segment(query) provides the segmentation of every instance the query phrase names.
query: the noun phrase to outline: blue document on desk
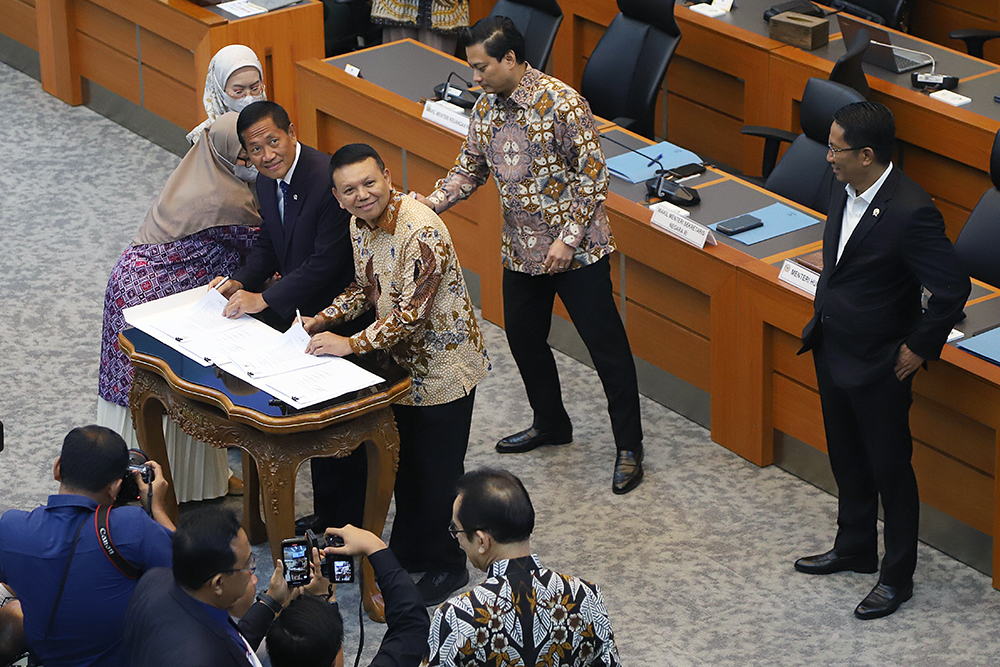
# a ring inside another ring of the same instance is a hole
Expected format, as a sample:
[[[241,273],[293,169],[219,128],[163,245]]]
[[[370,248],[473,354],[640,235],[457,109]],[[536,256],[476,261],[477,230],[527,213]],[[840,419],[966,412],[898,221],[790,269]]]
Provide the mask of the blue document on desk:
[[[632,183],[641,183],[652,177],[656,176],[656,171],[660,168],[655,162],[649,163],[656,158],[665,170],[693,163],[701,163],[702,159],[696,154],[665,141],[658,144],[621,154],[607,160],[607,167],[612,174]]]
[[[776,203],[748,214],[761,220],[763,226],[740,233],[729,237],[746,245],[751,245],[822,222],[796,209],[781,203]],[[717,226],[727,221],[725,220],[708,226],[715,231]]]
[[[958,347],[995,364],[1000,365],[1000,327],[975,335],[961,342],[957,343]]]

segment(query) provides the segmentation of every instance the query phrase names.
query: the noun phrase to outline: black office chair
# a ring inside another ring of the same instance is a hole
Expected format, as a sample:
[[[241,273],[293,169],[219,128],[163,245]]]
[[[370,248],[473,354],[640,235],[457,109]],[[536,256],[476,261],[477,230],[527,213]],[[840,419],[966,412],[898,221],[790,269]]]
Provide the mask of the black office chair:
[[[381,26],[372,24],[370,20],[370,3],[366,0],[322,0],[324,12],[325,57],[332,57],[381,42]]]
[[[559,27],[563,19],[563,12],[556,0],[497,0],[489,16],[505,16],[511,19],[525,38],[526,61],[538,70],[545,70]]]
[[[870,45],[870,35],[866,29],[862,28],[857,32],[853,41],[848,45],[846,53],[838,60],[830,74],[829,80],[842,84],[854,89],[867,99],[870,93],[870,88],[863,67],[863,57],[865,52]]]
[[[827,160],[829,135],[834,113],[845,105],[865,99],[859,92],[842,84],[817,78],[810,78],[805,88],[800,107],[800,122],[804,134],[797,135],[786,131],[756,126],[744,126],[741,133],[765,138],[765,146],[763,172],[767,189],[822,213],[827,212],[834,182],[832,170]],[[780,142],[792,143],[781,159],[775,166]]]
[[[990,164],[990,171],[993,187],[986,191],[969,216],[955,243],[955,249],[970,275],[975,278],[996,287],[1000,287],[1000,211],[1000,131],[993,142]]]
[[[953,39],[959,39],[965,42],[966,47],[968,54],[984,60],[984,43],[1000,36],[1000,31],[984,29],[960,29],[949,32],[949,37]]]
[[[910,13],[910,8],[908,0],[833,0],[827,4],[835,9],[903,32],[907,32]]]
[[[679,29],[674,18],[674,0],[618,0],[619,14],[615,17],[591,54],[582,76],[581,91],[595,114],[648,138],[654,139],[654,119],[657,96],[666,74],[667,67],[681,37]]]

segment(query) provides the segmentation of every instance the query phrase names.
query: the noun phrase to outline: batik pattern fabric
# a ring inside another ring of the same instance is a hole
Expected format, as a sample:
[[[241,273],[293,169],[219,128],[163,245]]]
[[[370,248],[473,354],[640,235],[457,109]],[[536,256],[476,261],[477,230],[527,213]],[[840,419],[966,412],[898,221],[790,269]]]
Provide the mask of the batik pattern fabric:
[[[584,97],[556,78],[544,74],[529,65],[509,99],[493,94],[481,96],[472,112],[469,132],[453,169],[436,185],[436,189],[428,198],[439,213],[473,193],[492,173],[498,186],[503,211],[502,262],[507,269],[537,275],[545,273],[543,263],[552,244],[557,238],[575,249],[571,269],[591,264],[616,249],[604,204],[607,195],[608,174],[596,122]]]
[[[396,361],[409,372],[412,383],[411,392],[399,403],[405,405],[437,405],[465,397],[488,372],[490,364],[459,262],[447,228],[433,211],[409,197],[393,191],[386,209],[373,226],[353,216],[351,226],[356,280],[318,316],[330,326],[355,318],[370,308],[375,308],[377,321],[349,339],[352,351],[359,355],[387,349]]]
[[[545,666],[549,667],[620,666],[620,662],[610,621],[600,589],[594,584],[543,568],[536,555],[493,562],[484,582],[470,591],[448,600],[434,613],[429,640],[429,655],[423,664],[434,666],[527,667]]]
[[[453,32],[469,25],[469,0],[374,0],[372,4],[371,17],[372,22],[377,24],[395,26],[427,28],[440,32]]]
[[[236,270],[256,239],[258,229],[246,226],[219,226],[208,228],[178,240],[161,244],[130,245],[119,258],[111,273],[106,290],[103,320],[102,347],[99,380],[99,396],[105,400],[128,408],[133,374],[131,363],[126,354],[119,349],[118,336],[128,326],[122,313],[125,308],[145,303],[206,284],[215,276],[228,275]]]

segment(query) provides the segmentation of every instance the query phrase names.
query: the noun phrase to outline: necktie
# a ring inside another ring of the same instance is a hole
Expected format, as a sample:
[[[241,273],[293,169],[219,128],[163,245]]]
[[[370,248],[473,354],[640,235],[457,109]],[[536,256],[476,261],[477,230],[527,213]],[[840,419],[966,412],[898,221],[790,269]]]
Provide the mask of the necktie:
[[[288,190],[289,186],[285,181],[279,179],[278,184],[280,187],[282,198],[282,213],[281,217],[282,221],[282,224],[284,224],[285,211],[287,207]]]

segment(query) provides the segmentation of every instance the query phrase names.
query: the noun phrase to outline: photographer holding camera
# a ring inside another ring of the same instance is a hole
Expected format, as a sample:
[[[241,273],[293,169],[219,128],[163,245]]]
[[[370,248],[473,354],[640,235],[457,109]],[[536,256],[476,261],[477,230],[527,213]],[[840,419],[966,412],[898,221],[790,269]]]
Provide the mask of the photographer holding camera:
[[[423,600],[412,580],[380,538],[367,530],[348,525],[342,528],[328,528],[326,532],[328,544],[331,537],[340,538],[344,546],[329,546],[324,550],[328,559],[366,555],[371,563],[384,599],[387,628],[378,652],[369,666],[402,667],[419,665],[426,652],[429,621]],[[329,597],[302,596],[292,601],[274,621],[267,635],[267,648],[272,667],[343,667],[343,623],[335,598],[335,585],[329,585]],[[318,580],[325,581],[318,573],[314,573]]]
[[[170,565],[172,524],[162,506],[168,485],[157,462],[146,463],[153,476],[150,486],[138,473],[129,473],[129,453],[123,438],[112,430],[97,425],[74,428],[64,439],[60,457],[54,463],[54,479],[60,483],[59,493],[48,497],[48,504],[29,512],[9,509],[0,519],[0,582],[15,593],[21,605],[28,644],[46,667],[116,666],[127,664],[123,643],[125,613],[140,573],[150,568]],[[138,507],[112,507],[126,478],[131,475],[144,502],[150,502],[149,514]]]

